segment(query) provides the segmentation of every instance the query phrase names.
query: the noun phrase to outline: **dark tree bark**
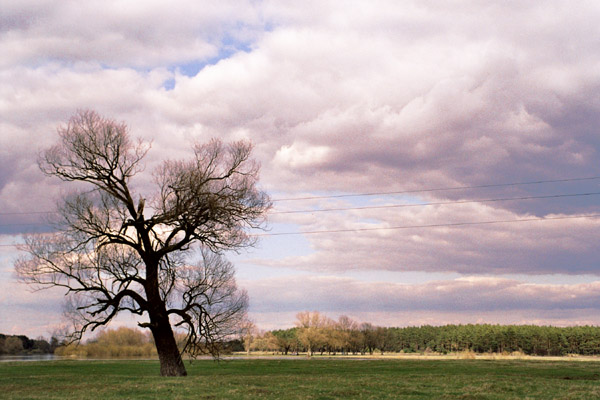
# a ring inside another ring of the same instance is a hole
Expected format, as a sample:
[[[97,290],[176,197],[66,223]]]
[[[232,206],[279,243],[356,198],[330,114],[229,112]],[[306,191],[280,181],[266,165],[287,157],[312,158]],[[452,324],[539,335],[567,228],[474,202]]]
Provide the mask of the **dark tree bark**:
[[[157,310],[150,312],[150,328],[155,342],[160,363],[160,372],[162,376],[186,376],[187,372],[184,364],[171,327],[165,307],[159,305]]]
[[[147,310],[150,321],[148,324],[140,324],[149,328],[153,336],[160,362],[160,372],[162,376],[186,376],[187,372],[170,323],[168,314],[165,303],[160,294],[157,275],[158,271],[158,262],[148,261],[146,263],[147,272],[145,289],[147,302]]]
[[[120,312],[125,311],[150,318],[138,324],[152,331],[160,359],[162,375],[175,376],[187,375],[180,353],[218,355],[221,342],[236,332],[247,308],[247,294],[236,287],[233,266],[220,255],[222,251],[252,245],[255,239],[247,233],[247,228],[260,228],[271,204],[267,195],[256,188],[259,167],[250,158],[252,146],[243,141],[225,145],[217,140],[193,147],[194,157],[188,161],[165,161],[155,172],[156,194],[148,201],[132,192],[131,179],[144,169],[140,163],[149,149],[148,143],[130,140],[126,125],[103,118],[91,111],[82,111],[72,118],[67,126],[59,129],[61,142],[42,154],[39,165],[43,172],[68,182],[84,182],[93,188],[67,197],[60,207],[56,233],[51,235],[29,235],[22,249],[30,255],[20,259],[15,265],[17,274],[22,280],[43,287],[64,287],[70,299],[70,315],[74,322],[73,340],[79,340],[84,332],[106,325]],[[185,329],[186,337],[183,349],[179,349],[172,328]]]

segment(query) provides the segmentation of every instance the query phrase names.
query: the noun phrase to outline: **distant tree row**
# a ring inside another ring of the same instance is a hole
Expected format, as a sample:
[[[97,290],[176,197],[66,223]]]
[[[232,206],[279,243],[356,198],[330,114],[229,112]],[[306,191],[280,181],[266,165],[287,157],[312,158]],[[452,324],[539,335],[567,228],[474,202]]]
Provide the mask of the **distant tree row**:
[[[10,335],[0,334],[0,355],[21,355],[46,354],[53,353],[59,345],[59,341],[53,336],[49,342],[45,339],[41,337],[35,339],[31,339],[23,335]]]
[[[359,323],[345,316],[341,316],[337,321],[331,319],[317,312],[303,312],[298,314],[296,327],[290,329],[270,331],[260,334],[255,330],[248,330],[244,342],[246,350],[279,352],[286,354],[299,352],[329,354],[356,354],[396,352],[434,352],[443,354],[469,351],[477,353],[505,353],[520,352],[528,355],[559,356],[570,354],[589,355],[600,355],[600,327],[589,326],[560,327],[528,325],[501,325],[479,324],[409,327],[402,328],[373,326],[369,323]]]
[[[528,325],[501,325],[479,324],[408,327],[403,328],[375,326],[369,323],[360,323],[342,315],[337,321],[316,312],[302,312],[297,315],[296,327],[280,330],[261,332],[250,322],[243,327],[244,335],[239,339],[233,339],[220,345],[223,353],[244,350],[248,351],[279,352],[283,354],[308,353],[333,354],[414,353],[438,353],[442,354],[462,352],[509,354],[517,351],[528,355],[551,356],[561,356],[570,354],[589,355],[600,355],[600,327],[590,326],[559,327]],[[63,356],[106,358],[131,357],[157,357],[157,352],[152,336],[136,329],[122,327],[116,330],[106,329],[84,344],[72,344],[59,347],[59,342],[54,336],[49,342],[41,338],[33,340],[23,336],[9,336],[0,334],[0,354],[34,354],[53,353]],[[176,334],[177,345],[184,346],[185,334]]]

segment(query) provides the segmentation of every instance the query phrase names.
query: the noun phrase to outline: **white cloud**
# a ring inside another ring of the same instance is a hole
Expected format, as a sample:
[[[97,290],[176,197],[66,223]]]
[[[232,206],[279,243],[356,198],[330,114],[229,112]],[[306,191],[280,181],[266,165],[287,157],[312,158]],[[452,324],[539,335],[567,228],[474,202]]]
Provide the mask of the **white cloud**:
[[[43,2],[19,1],[2,6],[0,30],[0,207],[5,213],[48,210],[64,188],[40,175],[35,166],[36,153],[54,141],[56,125],[66,122],[77,108],[91,108],[129,124],[133,135],[154,140],[146,173],[161,159],[187,157],[190,142],[216,136],[224,139],[248,137],[256,143],[255,155],[262,164],[261,185],[288,198],[311,193],[395,191],[600,175],[600,106],[599,33],[597,2],[583,1],[575,7],[559,1],[539,3],[475,1],[444,3],[429,1],[378,1],[368,2],[308,1],[300,5],[284,2],[139,2]],[[365,270],[455,271],[465,274],[596,274],[598,219],[569,219],[540,222],[374,231],[357,234],[306,235],[313,253],[298,257],[262,260],[261,264],[333,271]],[[597,196],[560,199],[279,216],[272,218],[277,223],[291,224],[301,231],[439,224],[598,212]],[[597,180],[550,185],[535,185],[427,193],[426,201],[525,196],[598,191]],[[31,215],[2,216],[0,224],[33,222]],[[25,225],[1,226],[2,232],[22,231]],[[146,191],[149,180],[145,174],[138,185]],[[346,202],[312,201],[323,206]],[[591,320],[581,311],[581,321]],[[539,320],[552,320],[549,313]],[[385,204],[387,197],[373,203]]]
[[[453,203],[455,204],[364,209],[334,212],[320,212],[296,214],[275,214],[275,221],[296,222],[307,232],[326,232],[305,235],[315,252],[309,255],[274,259],[253,260],[254,262],[275,267],[283,266],[303,269],[336,271],[353,270],[435,271],[474,274],[509,274],[513,273],[536,274],[598,274],[595,261],[599,255],[595,244],[598,239],[599,218],[579,218],[569,219],[569,215],[548,215],[546,221],[509,222],[536,217],[495,208],[495,203]],[[400,201],[388,205],[408,203]],[[335,232],[340,230],[352,230],[349,232]],[[359,231],[365,228],[374,230]]]
[[[317,167],[326,160],[329,152],[329,148],[325,146],[310,146],[310,145],[294,143],[290,146],[284,146],[277,151],[273,162],[278,166],[284,168]]]
[[[532,310],[551,310],[557,308],[565,310],[584,310],[597,308],[600,295],[600,281],[583,284],[560,285],[556,284],[538,284],[526,283],[510,279],[491,277],[464,277],[446,281],[432,281],[420,284],[407,284],[378,281],[365,282],[349,278],[330,276],[307,277],[290,277],[266,279],[243,283],[253,298],[252,307],[255,312],[267,312],[317,309],[324,312],[368,312],[374,310],[394,312],[407,311],[481,312],[490,311],[507,311],[523,309]],[[286,288],[283,292],[273,289],[277,287]]]
[[[150,67],[207,59],[218,55],[221,42],[229,36],[235,41],[250,42],[256,39],[257,30],[262,24],[251,2],[226,1],[201,4],[190,1],[171,1],[167,6],[161,1],[130,2],[108,1],[91,1],[84,3],[74,1],[50,2],[37,4],[28,3],[3,9],[2,19],[6,27],[0,39],[0,47],[4,56],[1,65],[6,66],[17,64],[37,65],[47,60],[58,60],[69,63],[90,61],[118,67],[123,66]]]

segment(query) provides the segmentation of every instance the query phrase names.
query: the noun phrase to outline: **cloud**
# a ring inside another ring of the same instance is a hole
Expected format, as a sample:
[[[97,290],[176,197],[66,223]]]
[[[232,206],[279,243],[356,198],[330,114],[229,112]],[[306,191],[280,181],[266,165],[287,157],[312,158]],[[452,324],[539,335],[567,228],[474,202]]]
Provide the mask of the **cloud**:
[[[156,95],[160,93],[163,80],[170,75],[163,69],[140,75],[131,69],[107,70],[97,66],[81,65],[74,69],[65,69],[53,63],[43,67],[32,69],[21,67],[0,71],[1,87],[0,92],[4,101],[0,103],[2,118],[0,142],[0,205],[4,213],[51,211],[55,209],[55,202],[65,188],[58,185],[59,181],[46,178],[37,167],[37,158],[39,152],[55,143],[58,138],[55,128],[67,122],[69,117],[79,108],[94,108],[116,119],[127,117],[135,121],[131,124],[133,136],[139,136],[138,132],[148,131],[147,127],[154,123],[144,110],[154,103]],[[10,216],[2,215],[1,223],[34,223],[32,215],[23,214]],[[146,122],[142,124],[135,124],[138,118]]]
[[[420,284],[407,284],[378,281],[362,281],[349,278],[330,276],[313,277],[297,276],[259,280],[241,283],[247,289],[251,299],[251,315],[258,321],[281,321],[272,327],[278,328],[293,326],[295,313],[302,310],[316,310],[334,318],[344,314],[349,315],[358,320],[389,326],[400,326],[429,324],[438,325],[450,323],[510,323],[523,324],[528,323],[570,325],[583,321],[598,324],[597,310],[600,297],[600,282],[567,285],[526,283],[511,279],[491,277],[466,277],[443,281],[432,281]]]
[[[247,138],[255,143],[255,156],[262,165],[261,185],[280,198],[320,194],[397,191],[600,176],[600,76],[598,69],[600,11],[595,1],[580,2],[576,8],[557,1],[539,3],[474,1],[446,4],[430,1],[381,1],[365,2],[309,1],[298,4],[269,1],[202,3],[177,0],[168,4],[149,2],[11,2],[0,11],[0,193],[0,233],[15,233],[36,230],[37,214],[15,214],[50,210],[68,188],[41,175],[35,164],[37,153],[56,141],[55,129],[79,108],[91,108],[130,125],[132,134],[154,142],[136,189],[151,192],[150,172],[160,160],[188,158],[191,143],[216,136],[225,140]],[[305,235],[311,251],[301,256],[255,260],[258,264],[304,270],[347,271],[453,271],[464,275],[527,274],[597,274],[598,220],[582,218],[536,222],[369,231],[360,233]],[[561,198],[306,214],[272,215],[273,226],[290,226],[296,231],[356,229],[569,216],[599,212],[597,195]],[[288,203],[287,209],[462,200],[599,192],[598,180],[415,193],[410,197],[373,197]],[[451,320],[451,311],[430,311]],[[590,321],[585,311],[578,311],[581,321]],[[547,309],[541,321],[553,317]],[[487,314],[502,319],[500,311]]]
[[[157,1],[134,2],[94,1],[83,3],[75,1],[64,1],[59,4],[52,2],[25,2],[3,8],[2,20],[3,31],[0,40],[0,47],[4,56],[1,65],[23,64],[36,66],[49,60],[59,60],[63,63],[96,62],[114,67],[133,66],[142,68],[168,65],[198,60],[206,60],[218,56],[223,41],[246,43],[253,41],[262,24],[251,2],[224,2],[204,4],[200,7],[194,2],[184,0],[170,2],[168,7]]]
[[[34,67],[17,56],[2,73],[7,99],[5,113],[49,142],[47,132],[70,116],[75,108],[91,107],[125,121],[146,137],[153,137],[163,153],[178,154],[186,148],[189,138],[203,140],[211,136],[248,137],[257,143],[257,154],[263,165],[264,186],[281,191],[337,190],[439,187],[599,174],[597,122],[599,77],[593,71],[595,44],[585,36],[596,30],[593,5],[587,12],[564,10],[559,5],[507,7],[491,3],[468,4],[469,12],[446,8],[438,4],[382,2],[340,8],[337,2],[313,2],[300,8],[269,2],[240,6],[228,3],[213,7],[192,7],[180,1],[166,9],[152,2],[137,14],[113,4],[89,3],[85,7],[69,1],[52,11],[37,11],[27,5],[6,11],[5,19],[16,20],[0,39],[16,41],[18,49],[31,49],[20,35],[62,36],[102,41],[109,31],[119,36],[119,46],[69,46],[82,53],[72,57],[58,51]],[[252,47],[206,67],[192,78],[168,69],[170,65],[190,61],[189,52],[207,58],[194,44],[200,40],[218,46],[224,34],[251,36]],[[542,202],[512,203],[504,206],[522,212],[542,213],[590,209],[591,203],[561,203],[561,209],[550,209]],[[571,28],[553,24],[557,7]],[[61,20],[78,15],[74,27],[64,28]],[[164,83],[174,79],[173,91],[164,90]],[[537,193],[533,186],[520,191]],[[457,198],[460,194],[444,193],[446,197]],[[139,64],[151,69],[140,71]]]
[[[24,334],[33,338],[43,334],[49,334],[61,324],[62,307],[64,300],[64,290],[53,289],[40,291],[33,291],[31,287],[17,281],[7,273],[12,264],[6,263],[0,271],[0,333],[9,334]]]
[[[546,220],[517,222],[518,220],[537,218],[530,215],[522,215],[495,207],[494,203],[459,203],[425,206],[400,200],[395,202],[369,204],[380,208],[330,212],[307,212],[299,214],[274,214],[274,221],[294,222],[301,226],[313,251],[309,254],[281,258],[255,259],[254,262],[275,267],[288,267],[316,271],[377,270],[408,271],[453,272],[468,274],[599,274],[596,259],[600,256],[596,245],[600,220],[596,218],[572,218],[568,215],[548,215]],[[385,207],[399,204],[410,205],[406,207]]]
[[[317,310],[329,313],[364,313],[374,310],[393,313],[406,311],[439,312],[511,312],[515,310],[586,310],[598,308],[600,293],[600,281],[570,285],[524,283],[517,280],[487,276],[483,277],[469,276],[443,281],[431,281],[419,284],[408,284],[379,281],[366,281],[334,276],[318,276],[314,277],[296,276],[297,277],[274,278],[241,283],[248,291],[252,300],[252,312],[283,312],[297,310]]]
[[[598,76],[590,73],[590,40],[584,40],[578,51],[587,53],[580,58],[563,56],[574,41],[584,38],[591,25],[586,15],[567,13],[567,19],[580,24],[571,32],[542,34],[549,28],[548,20],[536,21],[545,11],[536,7],[516,10],[497,6],[475,7],[475,15],[427,6],[397,6],[387,3],[355,11],[333,9],[332,3],[325,3],[316,21],[304,16],[301,10],[279,9],[270,4],[269,12],[288,22],[265,34],[248,53],[241,53],[203,70],[193,78],[177,77],[171,100],[179,106],[179,124],[200,127],[205,134],[227,132],[244,127],[244,134],[257,142],[267,184],[280,190],[352,190],[358,186],[372,191],[386,187],[414,188],[482,184],[491,182],[524,181],[562,177],[598,175],[597,134],[597,94]],[[540,213],[552,211],[539,201],[528,206],[508,205],[510,209]],[[591,205],[564,202],[560,206],[571,212]],[[532,23],[520,25],[509,23],[509,14]],[[520,190],[527,193],[541,192],[532,186]],[[410,21],[411,30],[401,23],[403,18]],[[306,8],[311,16],[315,15],[313,5]],[[386,9],[386,13],[375,13],[373,8]]]
[[[409,310],[396,312],[370,310],[365,312],[344,312],[332,311],[321,313],[336,321],[341,315],[345,315],[358,322],[368,322],[378,326],[394,327],[421,326],[425,325],[438,326],[450,324],[504,324],[554,326],[599,325],[600,319],[596,309],[584,309],[582,310],[513,310],[509,312],[503,311],[483,311],[475,313],[466,312]],[[296,322],[296,316],[299,311],[318,311],[316,310],[301,310],[297,311],[251,312],[250,317],[257,326],[264,330],[285,329],[294,327]]]

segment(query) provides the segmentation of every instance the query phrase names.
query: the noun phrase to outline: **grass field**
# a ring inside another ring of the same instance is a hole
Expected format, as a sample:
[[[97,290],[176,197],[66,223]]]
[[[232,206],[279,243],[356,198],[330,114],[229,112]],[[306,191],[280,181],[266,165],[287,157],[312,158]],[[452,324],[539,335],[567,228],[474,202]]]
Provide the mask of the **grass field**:
[[[187,365],[189,376],[184,378],[163,378],[158,376],[158,361],[86,361],[12,362],[0,364],[0,399],[102,399],[237,399],[256,398],[279,399],[342,399],[346,398],[379,399],[600,399],[600,362],[505,360],[335,360],[328,359],[262,360],[200,361]]]

